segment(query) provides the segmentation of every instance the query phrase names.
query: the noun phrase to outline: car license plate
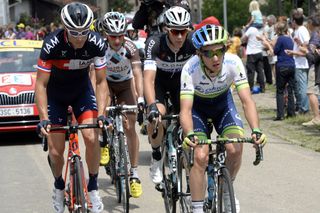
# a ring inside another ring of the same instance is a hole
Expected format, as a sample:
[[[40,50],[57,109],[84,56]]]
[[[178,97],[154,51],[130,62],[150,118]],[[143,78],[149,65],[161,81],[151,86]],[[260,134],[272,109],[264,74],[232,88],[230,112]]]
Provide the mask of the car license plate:
[[[0,108],[0,117],[5,117],[16,116],[20,116],[33,115],[34,113],[33,107],[17,107],[15,108]]]

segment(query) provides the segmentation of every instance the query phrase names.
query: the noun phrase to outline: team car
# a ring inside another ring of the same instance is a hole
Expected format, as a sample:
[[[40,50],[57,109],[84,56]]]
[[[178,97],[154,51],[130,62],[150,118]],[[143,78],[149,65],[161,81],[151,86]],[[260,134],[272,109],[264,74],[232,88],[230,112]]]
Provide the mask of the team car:
[[[40,54],[40,50],[42,46],[42,41],[28,40],[0,40],[0,132],[25,131],[32,131],[36,129],[36,126],[39,121],[38,111],[35,104],[35,86],[37,65],[37,60]]]

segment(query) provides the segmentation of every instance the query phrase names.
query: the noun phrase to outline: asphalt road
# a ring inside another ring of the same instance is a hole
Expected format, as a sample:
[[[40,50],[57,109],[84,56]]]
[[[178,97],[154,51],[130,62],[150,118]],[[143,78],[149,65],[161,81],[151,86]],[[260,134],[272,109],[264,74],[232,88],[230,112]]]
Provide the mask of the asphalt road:
[[[320,213],[320,207],[320,165],[320,154],[292,144],[269,135],[269,142],[264,150],[265,160],[258,166],[253,166],[254,151],[250,145],[245,146],[242,167],[235,182],[235,190],[241,205],[241,212],[248,213]],[[0,147],[0,213],[7,213],[11,212],[20,213],[41,213],[52,212],[51,201],[51,194],[53,183],[53,179],[46,160],[47,153],[43,152],[37,138],[32,134],[19,134],[15,133],[8,135],[0,135],[1,140]],[[164,208],[160,193],[156,191],[148,176],[150,157],[150,148],[145,136],[141,136],[140,159],[139,173],[143,184],[143,194],[139,199],[130,198],[130,212],[141,213],[149,212],[158,213],[164,213]],[[120,207],[117,203],[114,189],[109,178],[101,167],[99,178],[100,191],[105,207],[105,212],[115,213],[120,212]]]

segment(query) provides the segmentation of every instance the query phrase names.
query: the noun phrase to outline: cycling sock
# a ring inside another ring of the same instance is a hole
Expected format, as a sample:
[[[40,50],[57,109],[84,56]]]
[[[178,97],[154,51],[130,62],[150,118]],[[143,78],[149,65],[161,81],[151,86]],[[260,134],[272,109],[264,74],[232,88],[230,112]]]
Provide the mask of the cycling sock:
[[[204,201],[202,200],[200,201],[192,201],[192,207],[193,213],[203,213],[203,209]]]
[[[97,177],[98,179],[98,173],[96,174],[90,174],[89,172],[89,178],[88,187],[87,185],[88,192],[92,191],[93,190],[98,190]]]
[[[62,175],[56,178],[55,176],[55,180],[54,184],[55,188],[60,190],[64,190],[65,186],[65,183],[62,177]]]
[[[155,148],[153,146],[152,149],[152,155],[153,159],[157,160],[157,161],[161,160],[161,157],[160,146],[159,146]]]
[[[130,171],[131,169],[130,174],[131,172],[131,177],[129,178],[134,178],[139,179],[138,170],[138,168],[136,167],[131,167]]]

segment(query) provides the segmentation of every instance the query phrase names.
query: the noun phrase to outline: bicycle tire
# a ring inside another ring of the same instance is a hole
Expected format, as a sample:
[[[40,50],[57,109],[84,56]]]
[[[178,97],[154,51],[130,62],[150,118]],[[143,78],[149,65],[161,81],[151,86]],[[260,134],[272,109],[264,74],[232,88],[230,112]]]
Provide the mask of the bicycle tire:
[[[231,179],[230,174],[227,168],[223,167],[219,169],[218,173],[215,178],[216,187],[215,194],[215,201],[213,201],[212,206],[212,212],[215,213],[222,213],[225,211],[226,205],[230,204],[231,213],[236,213],[236,209],[234,191]],[[223,195],[225,192],[229,192],[229,202],[225,203]]]
[[[188,160],[188,154],[183,150],[182,149],[179,155],[179,158],[177,166],[178,176],[178,185],[180,193],[179,198],[179,202],[180,212],[183,213],[191,213],[192,211],[192,206],[190,189],[189,180],[190,170]]]
[[[75,212],[78,213],[86,213],[87,211],[87,203],[84,192],[83,185],[83,181],[81,173],[81,162],[79,157],[75,155],[74,160],[74,175],[73,173],[74,180],[74,184],[75,198],[74,207],[76,206],[81,207],[79,208],[76,207]]]
[[[129,172],[128,163],[129,161],[127,153],[127,148],[125,145],[125,140],[124,133],[119,133],[119,149],[120,161],[122,165],[120,165],[121,171],[120,181],[121,183],[121,200],[124,212],[127,213],[129,213],[129,201],[130,195],[129,176]]]
[[[162,191],[162,195],[164,202],[166,213],[176,213],[176,201],[175,197],[176,191],[176,186],[174,186],[174,184],[172,180],[172,175],[170,174],[169,161],[167,149],[167,147],[164,142],[164,144],[162,150],[162,171],[163,176]]]

